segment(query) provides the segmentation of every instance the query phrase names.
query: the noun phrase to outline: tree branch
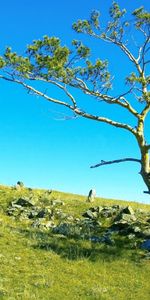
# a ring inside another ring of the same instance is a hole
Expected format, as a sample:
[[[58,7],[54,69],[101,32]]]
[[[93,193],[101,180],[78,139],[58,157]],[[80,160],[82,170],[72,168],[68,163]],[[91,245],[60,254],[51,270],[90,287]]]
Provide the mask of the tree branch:
[[[23,86],[26,90],[30,91],[39,96],[43,97],[48,101],[64,106],[69,108],[73,110],[74,110],[74,105],[73,107],[66,102],[61,101],[58,99],[53,98],[48,96],[44,93],[25,83],[24,82],[14,78],[9,78],[2,75],[0,75],[0,79],[1,78],[8,81],[13,82],[14,82]]]
[[[93,115],[83,111],[78,108],[72,110],[74,111],[74,112],[79,115],[86,118],[97,121],[106,123],[113,126],[118,128],[122,128],[129,131],[130,132],[135,136],[137,135],[137,131],[129,125],[124,123],[117,122],[107,118],[99,116]]]
[[[83,111],[78,107],[73,105],[73,106],[67,103],[68,102],[61,101],[58,99],[50,97],[44,93],[27,84],[23,82],[13,78],[12,79],[1,75],[0,78],[2,78],[5,80],[6,80],[17,83],[21,85],[26,89],[29,91],[33,92],[33,93],[42,97],[48,101],[51,102],[61,105],[66,107],[72,111],[76,114],[85,118],[86,118],[97,121],[106,123],[113,126],[118,128],[122,128],[129,131],[131,133],[136,137],[137,133],[137,131],[129,125],[124,123],[117,122],[113,120],[103,117],[94,115],[87,112]]]
[[[116,45],[126,54],[130,61],[134,63],[140,75],[142,74],[142,70],[138,62],[138,61],[126,46],[121,42],[111,38],[112,37],[107,36],[103,37],[102,36],[95,33],[95,32],[91,32],[93,33],[88,34],[94,37],[102,40],[107,41]]]
[[[77,106],[76,103],[75,99],[72,95],[67,89],[66,86],[63,85],[53,80],[47,79],[47,80],[41,77],[35,77],[35,80],[37,80],[41,81],[55,85],[59,88],[62,89],[65,93],[70,99],[74,106],[75,107]]]
[[[89,168],[94,168],[99,167],[105,165],[111,164],[124,162],[129,161],[131,161],[141,163],[141,160],[133,158],[123,158],[125,159],[120,159],[111,161],[107,161],[101,160],[102,161],[98,164],[92,166]]]
[[[116,97],[113,97],[109,95],[100,93],[101,92],[96,91],[96,92],[89,89],[87,85],[85,84],[83,80],[81,80],[81,85],[80,83],[76,85],[77,84],[71,84],[72,87],[79,88],[86,94],[88,94],[95,97],[100,99],[105,102],[111,104],[116,104],[120,106],[121,106],[126,109],[133,115],[137,118],[139,117],[139,114],[131,105],[123,96],[124,96],[131,92],[132,88],[128,91],[123,94]],[[80,79],[78,78],[75,79],[80,82]]]

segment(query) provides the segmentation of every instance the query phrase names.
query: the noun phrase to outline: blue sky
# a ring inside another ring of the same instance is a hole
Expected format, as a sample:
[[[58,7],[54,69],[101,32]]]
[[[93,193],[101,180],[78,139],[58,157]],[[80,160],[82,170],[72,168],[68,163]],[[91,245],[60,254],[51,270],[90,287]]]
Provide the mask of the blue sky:
[[[126,157],[138,157],[139,154],[135,139],[127,132],[102,124],[80,118],[64,121],[62,117],[65,111],[37,97],[29,95],[18,86],[7,82],[0,81],[1,94],[0,99],[0,159],[0,184],[14,185],[19,180],[23,181],[26,186],[46,188],[87,195],[90,188],[95,188],[98,196],[110,198],[133,200],[144,202],[149,202],[149,197],[141,192],[146,189],[139,174],[139,166],[133,163],[127,163],[101,167],[96,169],[89,169],[90,165],[97,163],[102,159],[108,160]],[[27,44],[31,43],[33,39],[38,39],[45,35],[60,37],[63,44],[70,45],[71,39],[83,39],[92,49],[93,57],[105,58],[110,60],[110,69],[115,76],[115,88],[121,90],[122,84],[119,74],[127,75],[131,67],[117,49],[108,45],[104,46],[96,41],[76,34],[71,28],[71,24],[78,19],[87,18],[91,10],[95,9],[102,10],[104,22],[111,4],[111,0],[79,0],[73,1],[65,0],[61,1],[37,0],[14,0],[1,3],[0,33],[1,39],[1,44],[0,48],[2,53],[5,47],[11,45],[14,50],[22,54]],[[127,1],[119,0],[121,7],[131,11],[142,5],[149,9],[148,0]],[[100,106],[96,104],[95,108],[97,112],[102,109],[103,113],[116,120],[124,117],[121,110],[118,117],[118,111],[112,106],[108,113],[105,105]],[[82,101],[86,101],[86,97],[82,95]],[[148,119],[147,128],[150,123]],[[79,96],[76,90],[75,95]],[[125,119],[129,118],[125,114]]]

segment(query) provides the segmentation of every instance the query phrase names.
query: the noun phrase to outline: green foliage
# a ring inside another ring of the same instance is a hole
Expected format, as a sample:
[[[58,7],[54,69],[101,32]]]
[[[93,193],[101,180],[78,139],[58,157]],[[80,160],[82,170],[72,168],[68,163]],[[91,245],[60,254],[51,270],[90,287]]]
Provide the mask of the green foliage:
[[[6,64],[4,59],[2,58],[4,57],[0,57],[0,69],[4,67],[5,67]]]
[[[81,68],[80,70],[80,74],[85,81],[90,81],[93,85],[93,90],[96,91],[102,88],[106,90],[107,90],[111,88],[110,75],[110,74],[107,69],[108,63],[107,61],[102,61],[99,59],[97,59],[94,65],[90,60],[88,60],[86,62],[86,67]]]
[[[73,46],[75,47],[77,55],[81,58],[87,58],[90,54],[90,50],[87,46],[83,45],[83,44],[82,42],[77,40],[73,40],[72,43]]]
[[[32,64],[33,69],[32,70],[32,76],[33,78],[37,76],[47,79],[54,77],[58,78],[60,77],[64,77],[66,74],[64,67],[66,63],[68,60],[69,52],[70,52],[68,48],[64,46],[63,48],[60,44],[60,40],[56,37],[52,37],[44,36],[42,40],[37,40],[33,41],[33,44],[28,46],[27,53],[29,56],[30,61]]]
[[[19,77],[26,79],[43,80],[47,81],[51,80],[71,85],[83,90],[83,85],[79,84],[80,79],[84,81],[90,86],[91,93],[98,91],[101,93],[107,93],[112,86],[112,81],[111,76],[108,70],[108,62],[99,58],[94,62],[92,60],[90,48],[85,45],[80,41],[76,40],[72,40],[72,47],[62,46],[59,38],[55,37],[44,36],[43,39],[34,40],[32,44],[28,45],[24,56],[20,56],[15,52],[14,52],[8,47],[5,52],[3,57],[0,57],[0,69],[8,71],[13,80]],[[126,33],[128,26],[132,25],[132,21],[125,20],[126,10],[121,8],[116,2],[113,2],[109,11],[110,19],[105,28],[101,26],[100,19],[100,12],[96,10],[93,10],[88,20],[79,20],[73,24],[73,29],[79,33],[84,33],[109,42],[122,46],[124,41],[126,45]],[[136,29],[144,28],[148,28],[150,21],[150,14],[142,7],[135,10],[132,14],[134,17],[134,22]],[[134,72],[128,76],[126,81],[131,84],[136,84],[144,87],[149,84],[149,78],[139,75]],[[143,69],[148,62],[145,63],[144,56],[147,52],[147,45],[145,45],[143,49],[142,57],[140,62],[144,64]],[[148,94],[141,97],[148,97]]]
[[[113,4],[109,12],[111,21],[107,24],[106,30],[102,32],[102,30],[100,26],[99,18],[100,16],[100,12],[94,10],[90,16],[89,20],[79,20],[75,23],[73,24],[73,28],[76,32],[80,33],[84,33],[93,35],[95,34],[95,30],[99,30],[98,31],[99,38],[105,39],[106,35],[115,40],[121,40],[123,36],[125,27],[129,26],[129,22],[125,21],[126,22],[121,22],[121,20],[124,16],[126,12],[126,10],[125,9],[121,10],[119,6],[116,2],[113,2]]]
[[[26,57],[18,56],[16,52],[12,52],[10,47],[7,47],[4,56],[5,62],[5,66],[12,68],[14,71],[14,76],[15,74],[15,70],[17,76],[25,77],[26,78],[32,70],[32,66],[28,57]]]
[[[148,28],[150,24],[150,13],[144,10],[144,9],[143,5],[142,7],[138,8],[132,13],[135,18],[135,25],[137,29],[139,29],[144,25],[146,25]]]

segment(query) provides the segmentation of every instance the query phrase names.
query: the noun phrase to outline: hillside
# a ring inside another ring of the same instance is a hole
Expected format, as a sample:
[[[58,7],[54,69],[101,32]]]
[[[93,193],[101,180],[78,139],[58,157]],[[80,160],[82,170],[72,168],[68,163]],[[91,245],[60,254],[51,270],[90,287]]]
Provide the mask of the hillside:
[[[74,299],[123,300],[127,299],[146,300],[150,299],[150,291],[149,287],[150,271],[150,206],[138,203],[96,198],[94,202],[88,204],[85,197],[61,192],[20,187],[12,187],[0,186],[0,291],[0,299],[28,300],[33,299],[55,300],[66,299]]]

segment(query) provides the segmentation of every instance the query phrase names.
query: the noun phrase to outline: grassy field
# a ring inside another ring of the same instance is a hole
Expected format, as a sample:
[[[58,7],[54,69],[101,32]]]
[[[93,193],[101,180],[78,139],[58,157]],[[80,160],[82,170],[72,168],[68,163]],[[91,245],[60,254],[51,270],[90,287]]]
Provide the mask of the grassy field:
[[[120,238],[118,248],[103,244],[94,244],[88,240],[80,240],[59,235],[53,234],[47,230],[41,230],[36,228],[32,228],[27,220],[22,220],[11,217],[6,214],[6,210],[10,201],[21,196],[28,196],[31,191],[27,189],[23,189],[19,191],[9,187],[0,186],[0,299],[19,300],[41,299],[42,300],[78,299],[119,300],[150,300],[150,260],[142,259],[143,251],[139,249],[132,249]],[[53,191],[52,195],[53,199],[58,199],[63,200],[65,204],[62,208],[64,213],[66,212],[77,218],[86,210],[91,206],[83,196],[75,195]],[[104,205],[120,204],[125,206],[129,204],[134,208],[150,211],[150,206],[132,202],[127,202],[97,198],[92,205]],[[46,191],[40,190],[32,190],[33,195],[41,200],[40,196]],[[47,203],[43,200],[43,206]]]

